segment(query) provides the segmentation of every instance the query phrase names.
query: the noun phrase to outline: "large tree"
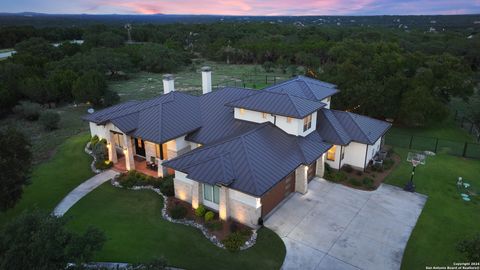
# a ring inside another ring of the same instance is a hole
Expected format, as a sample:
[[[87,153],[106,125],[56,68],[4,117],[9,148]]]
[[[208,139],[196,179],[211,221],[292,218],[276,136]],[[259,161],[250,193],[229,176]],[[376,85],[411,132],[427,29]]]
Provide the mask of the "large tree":
[[[73,85],[72,93],[74,98],[76,102],[90,102],[96,105],[99,105],[104,95],[107,90],[107,84],[105,79],[103,75],[97,71],[92,70],[87,72],[78,78]]]
[[[103,232],[93,228],[89,228],[81,235],[73,233],[65,227],[66,222],[66,218],[58,218],[47,213],[36,211],[28,213],[24,213],[6,225],[0,235],[0,269],[21,270],[38,269],[36,270],[66,269],[68,263],[74,263],[78,265],[91,261],[95,252],[101,249],[106,239]]]
[[[25,185],[28,184],[32,160],[32,156],[29,142],[25,135],[13,128],[0,130],[0,152],[0,211],[4,211],[7,209],[12,208],[21,197]]]

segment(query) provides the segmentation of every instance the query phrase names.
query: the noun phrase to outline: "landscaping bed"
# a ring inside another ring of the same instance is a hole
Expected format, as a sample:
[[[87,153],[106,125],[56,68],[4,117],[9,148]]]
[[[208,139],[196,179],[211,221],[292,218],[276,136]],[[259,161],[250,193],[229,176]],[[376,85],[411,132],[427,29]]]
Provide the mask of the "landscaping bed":
[[[325,165],[325,173],[323,178],[329,181],[341,184],[352,188],[369,191],[377,189],[385,179],[398,165],[401,161],[400,157],[393,152],[393,148],[389,148],[387,157],[384,161],[382,166],[377,166],[371,165],[367,167],[365,171],[358,170],[353,168],[349,165],[344,165],[341,170],[337,170],[333,169],[326,164]]]

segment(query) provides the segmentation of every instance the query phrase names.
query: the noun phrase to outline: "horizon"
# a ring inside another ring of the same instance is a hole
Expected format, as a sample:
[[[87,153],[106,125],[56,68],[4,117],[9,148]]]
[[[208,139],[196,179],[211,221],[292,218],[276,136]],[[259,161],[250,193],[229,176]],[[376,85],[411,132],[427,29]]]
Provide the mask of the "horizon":
[[[55,0],[46,0],[39,3],[34,0],[21,0],[13,2],[4,3],[2,13],[39,13],[55,15],[153,15],[157,14],[170,15],[254,16],[376,16],[443,15],[473,15],[480,14],[480,0],[462,0],[456,1],[440,0],[436,1],[430,0],[406,0],[402,1],[388,0],[325,0],[321,1],[309,0],[298,3],[293,0],[276,1],[272,0],[255,1],[251,0],[214,0],[201,2],[192,0],[182,0],[171,2],[164,0],[119,0],[115,1],[109,0],[72,0],[67,2]]]

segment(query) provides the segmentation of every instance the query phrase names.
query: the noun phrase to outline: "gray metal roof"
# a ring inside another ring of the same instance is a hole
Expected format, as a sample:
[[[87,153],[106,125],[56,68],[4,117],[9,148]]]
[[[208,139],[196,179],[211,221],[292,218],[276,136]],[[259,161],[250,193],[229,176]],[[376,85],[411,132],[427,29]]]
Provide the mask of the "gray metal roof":
[[[258,124],[244,121],[235,120],[232,107],[225,106],[225,104],[231,101],[250,96],[257,93],[259,91],[240,88],[225,88],[200,96],[201,128],[187,136],[187,140],[203,144],[210,144],[246,132],[258,126]]]
[[[283,93],[278,93],[261,90],[263,91],[257,91],[256,94],[236,100],[227,104],[229,106],[248,109],[260,112],[264,112],[301,119],[325,106],[327,104]]]
[[[324,82],[318,80],[303,76],[298,76],[284,82],[262,89],[265,91],[280,93],[285,93],[290,95],[312,100],[320,101],[324,99],[337,93],[336,85]]]
[[[321,156],[331,145],[323,142],[317,133],[303,138],[290,135],[270,123],[264,123],[249,131],[232,138],[211,145],[198,148],[181,156],[163,163],[168,167],[184,172],[190,178],[203,183],[228,185],[230,188],[259,197],[269,190],[301,164],[310,164]]]
[[[382,136],[386,133],[391,126],[390,123],[365,116],[349,112],[326,109],[322,109],[317,114],[317,131],[323,139],[324,139],[328,142],[339,145],[345,145],[353,141],[366,144],[373,144]]]
[[[84,117],[84,119],[99,124],[104,124],[110,121],[123,132],[127,134],[157,143],[162,143],[192,132],[201,127],[199,101],[198,97],[174,91],[173,92],[155,97],[155,98],[141,102],[136,101],[123,103],[91,114]]]

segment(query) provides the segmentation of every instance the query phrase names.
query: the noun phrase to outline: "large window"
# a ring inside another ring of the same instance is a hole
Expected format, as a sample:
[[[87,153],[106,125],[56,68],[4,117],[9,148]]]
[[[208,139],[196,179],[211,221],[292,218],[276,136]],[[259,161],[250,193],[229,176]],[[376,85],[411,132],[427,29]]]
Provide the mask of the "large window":
[[[336,145],[333,145],[327,152],[327,160],[334,161],[335,161]]]
[[[309,115],[302,120],[304,120],[304,124],[303,129],[304,132],[310,129],[312,125],[312,115]]]
[[[203,188],[204,200],[209,201],[216,204],[219,204],[219,187],[215,185],[215,186],[210,185],[206,184],[203,184]]]

